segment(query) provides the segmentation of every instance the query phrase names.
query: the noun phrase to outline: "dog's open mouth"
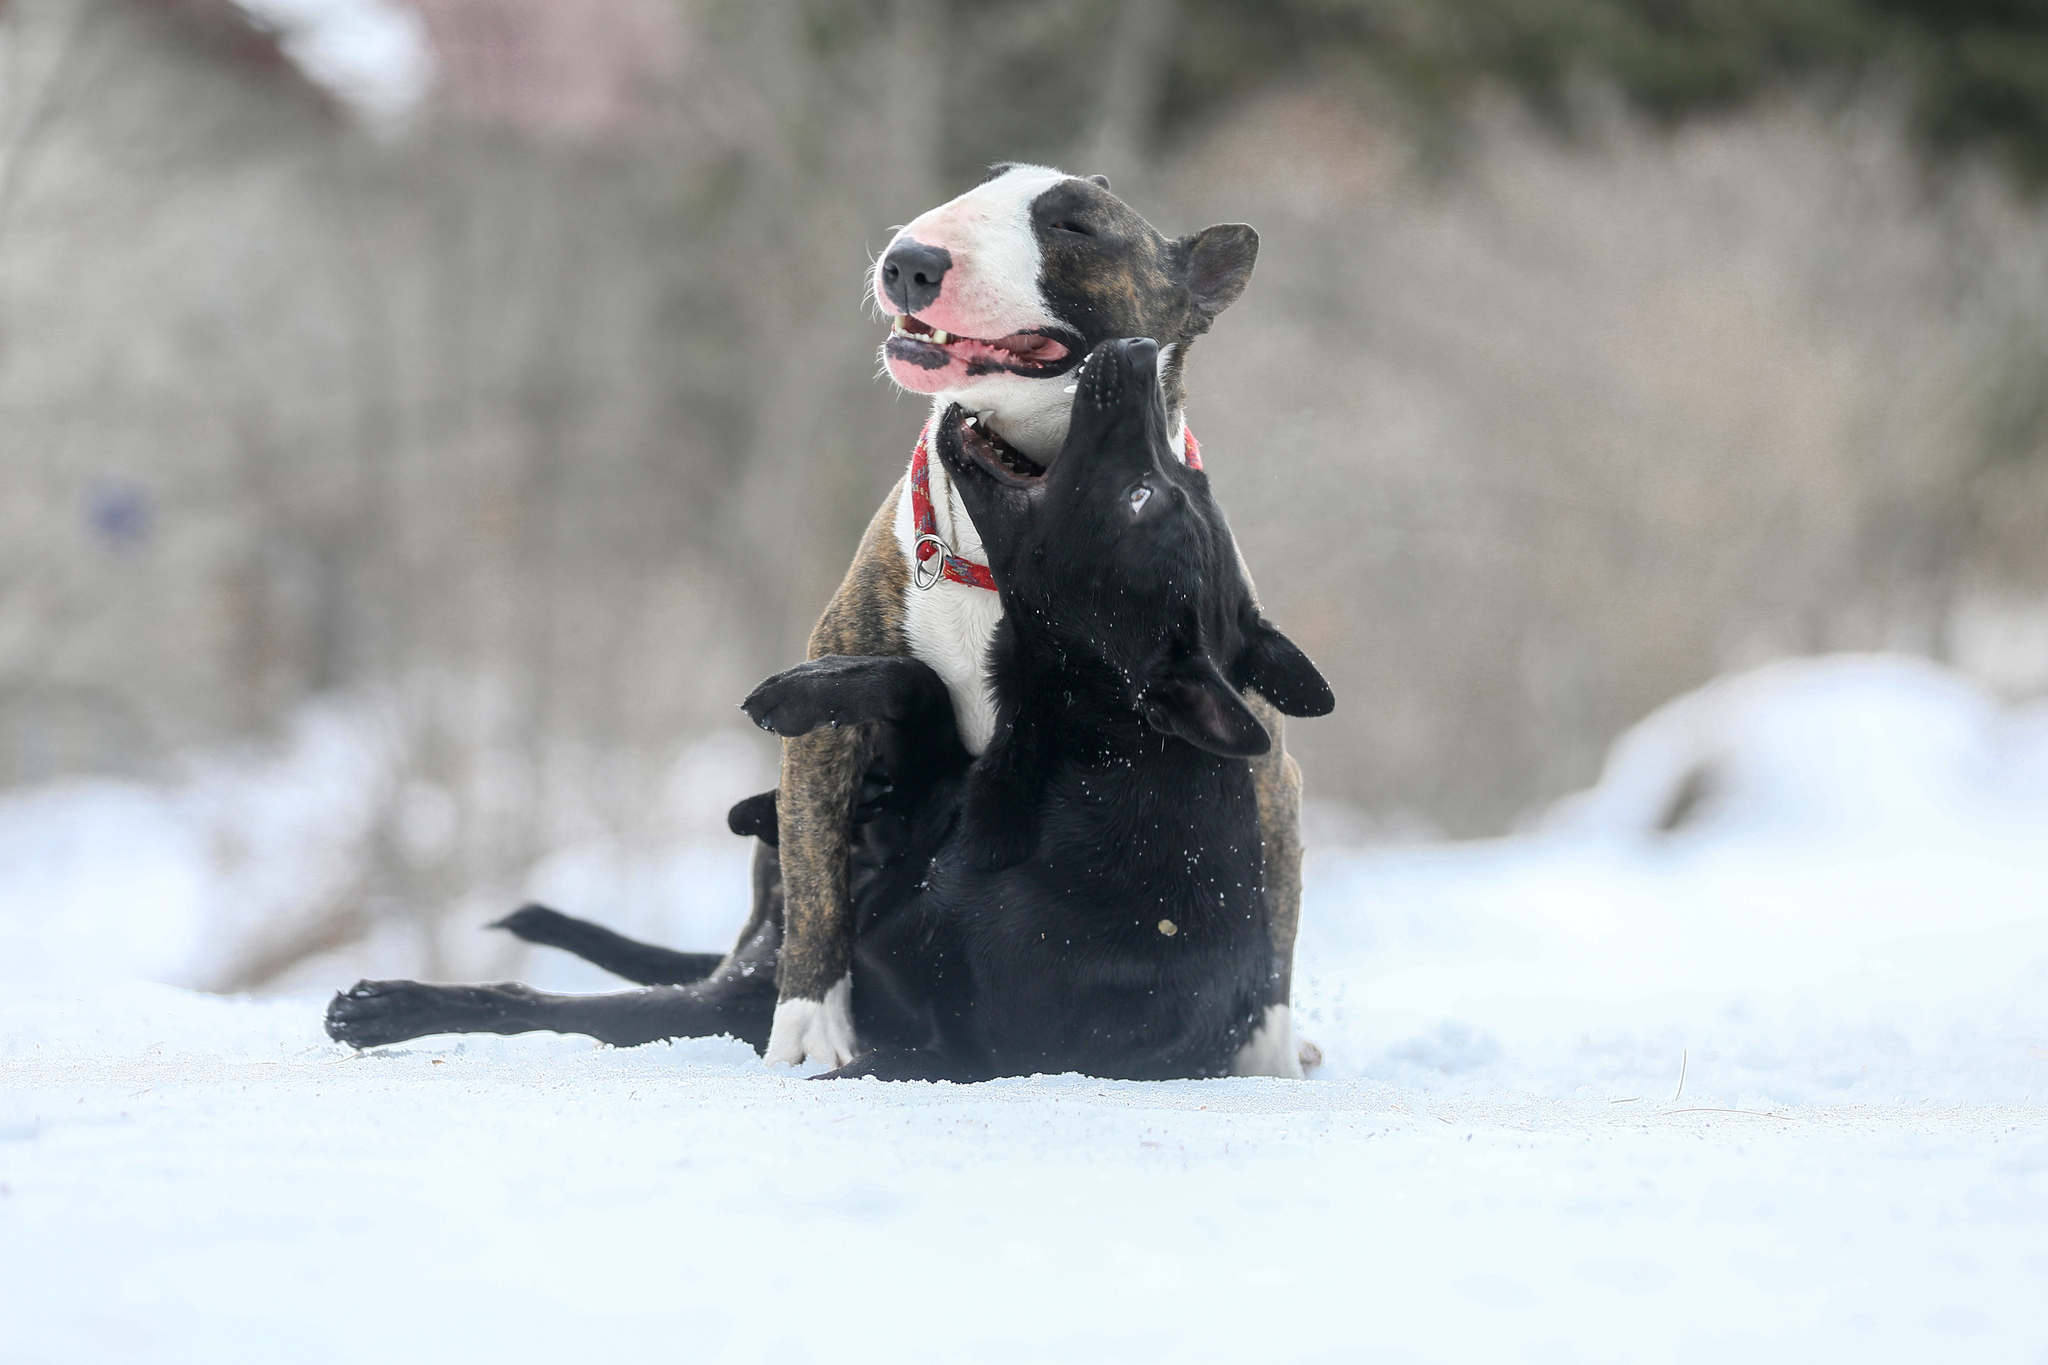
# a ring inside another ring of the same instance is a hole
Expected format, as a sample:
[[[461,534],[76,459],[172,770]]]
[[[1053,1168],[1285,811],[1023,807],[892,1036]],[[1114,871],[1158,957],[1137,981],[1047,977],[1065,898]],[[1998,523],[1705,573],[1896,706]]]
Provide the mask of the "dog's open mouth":
[[[942,421],[940,451],[957,470],[966,460],[998,482],[1011,487],[1029,487],[1045,477],[1046,468],[1016,449],[959,405],[949,407]]]
[[[934,329],[914,316],[898,315],[892,319],[892,329],[886,347],[888,357],[925,370],[937,370],[957,361],[963,364],[968,378],[999,371],[1030,377],[1045,377],[1061,373],[1072,361],[1079,348],[1079,338],[1048,330],[1022,331],[992,340],[966,337]]]

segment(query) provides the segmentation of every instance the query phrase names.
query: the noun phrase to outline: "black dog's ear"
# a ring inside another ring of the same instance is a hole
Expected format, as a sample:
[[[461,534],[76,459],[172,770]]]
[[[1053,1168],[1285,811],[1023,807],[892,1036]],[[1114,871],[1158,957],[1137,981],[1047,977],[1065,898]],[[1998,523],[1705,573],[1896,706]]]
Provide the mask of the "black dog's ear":
[[[1082,178],[1106,191],[1111,191],[1111,183],[1107,175],[1097,174],[1091,174]]]
[[[1259,239],[1257,232],[1247,224],[1219,224],[1182,238],[1179,243],[1187,262],[1187,284],[1192,300],[1206,322],[1240,298],[1250,278],[1258,253]]]
[[[1152,728],[1179,737],[1208,751],[1227,756],[1248,757],[1268,752],[1272,737],[1205,653],[1186,661],[1147,688],[1139,705]]]
[[[1255,617],[1245,630],[1246,642],[1232,671],[1235,685],[1255,691],[1286,716],[1319,717],[1334,710],[1334,696],[1326,680],[1298,646],[1262,617]]]

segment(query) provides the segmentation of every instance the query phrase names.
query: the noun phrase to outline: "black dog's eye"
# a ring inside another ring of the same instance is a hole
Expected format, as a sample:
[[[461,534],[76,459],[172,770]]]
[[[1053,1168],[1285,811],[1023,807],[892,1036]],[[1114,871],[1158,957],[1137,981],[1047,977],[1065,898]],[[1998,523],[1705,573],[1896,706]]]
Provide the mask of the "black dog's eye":
[[[1152,496],[1153,492],[1148,486],[1141,484],[1131,489],[1127,496],[1129,511],[1135,516],[1141,513]]]
[[[1050,226],[1055,230],[1082,236],[1093,236],[1093,232],[1086,225],[1073,220],[1063,220],[1055,220]]]

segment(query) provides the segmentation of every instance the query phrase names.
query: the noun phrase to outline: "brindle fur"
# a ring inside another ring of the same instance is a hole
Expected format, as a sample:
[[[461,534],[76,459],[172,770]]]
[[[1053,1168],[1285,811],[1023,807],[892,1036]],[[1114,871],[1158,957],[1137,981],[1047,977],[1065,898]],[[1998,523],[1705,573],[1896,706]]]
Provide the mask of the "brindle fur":
[[[1044,243],[1040,277],[1072,302],[1068,319],[1092,346],[1105,339],[1147,335],[1163,343],[1178,342],[1170,356],[1162,356],[1161,382],[1169,413],[1184,408],[1186,355],[1194,339],[1210,330],[1214,317],[1241,296],[1259,247],[1256,231],[1244,224],[1216,225],[1179,239],[1167,239],[1097,179],[1073,179],[1044,194],[1033,211],[1044,218],[1085,217],[1093,230],[1090,238],[1063,242],[1056,237]]]
[[[777,806],[779,849],[761,852],[776,855],[784,933],[777,979],[781,999],[820,1000],[849,969],[853,931],[848,885],[851,820],[862,779],[881,746],[878,725],[856,724],[785,739]],[[909,655],[903,622],[908,569],[893,530],[894,513],[903,488],[900,480],[871,522],[843,582],[811,634],[807,651],[810,659],[830,655]],[[757,899],[749,927],[764,916],[757,871]]]
[[[1299,920],[1302,849],[1299,827],[1301,776],[1296,759],[1285,751],[1282,714],[1257,693],[1246,693],[1247,704],[1272,737],[1272,749],[1251,760],[1262,841],[1265,880],[1273,946],[1271,991],[1266,1003],[1286,1006],[1291,1000],[1292,953]]]

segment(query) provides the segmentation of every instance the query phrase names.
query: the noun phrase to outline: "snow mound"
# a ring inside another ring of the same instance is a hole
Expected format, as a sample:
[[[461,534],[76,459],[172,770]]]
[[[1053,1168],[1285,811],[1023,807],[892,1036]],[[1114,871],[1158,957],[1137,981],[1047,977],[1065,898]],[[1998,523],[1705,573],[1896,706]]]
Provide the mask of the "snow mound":
[[[1595,789],[1560,806],[1552,828],[1619,835],[1703,830],[1721,837],[1826,839],[1858,834],[1898,833],[1914,838],[2002,814],[2048,819],[2048,709],[2008,712],[1962,675],[1913,657],[1847,655],[1786,661],[1717,681],[1660,709],[1616,741]]]
[[[1331,1074],[1373,1076],[1434,1089],[1520,1088],[1558,1096],[1593,1090],[1671,1097],[1682,1094],[1729,1104],[1922,1101],[2023,1103],[2048,1094],[2048,727],[2039,711],[2008,711],[1959,676],[1915,659],[1847,656],[1787,662],[1716,682],[1663,708],[1617,741],[1598,786],[1566,802],[1538,834],[1482,843],[1311,855],[1296,995],[1300,1027],[1329,1053]]]

